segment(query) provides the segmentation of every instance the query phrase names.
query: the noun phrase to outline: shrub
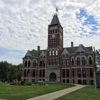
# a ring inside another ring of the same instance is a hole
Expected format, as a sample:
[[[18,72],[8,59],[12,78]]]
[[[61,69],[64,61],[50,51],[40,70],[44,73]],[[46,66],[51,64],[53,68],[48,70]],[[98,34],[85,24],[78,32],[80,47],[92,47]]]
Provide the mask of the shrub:
[[[32,85],[32,83],[31,82],[27,82],[26,85]]]
[[[21,85],[25,85],[26,84],[25,81],[21,81]]]

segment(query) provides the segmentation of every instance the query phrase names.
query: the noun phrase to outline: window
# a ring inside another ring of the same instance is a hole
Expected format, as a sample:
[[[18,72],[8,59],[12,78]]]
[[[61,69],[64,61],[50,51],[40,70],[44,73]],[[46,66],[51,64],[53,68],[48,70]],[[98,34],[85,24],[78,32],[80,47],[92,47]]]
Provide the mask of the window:
[[[78,73],[78,77],[81,77],[81,69],[79,68],[77,69]]]
[[[68,66],[69,65],[68,58],[66,61],[66,65]]]
[[[65,69],[63,69],[62,72],[63,77],[65,77]]]
[[[74,65],[74,59],[72,57],[72,65]]]
[[[30,65],[30,61],[28,61],[28,68]]]
[[[40,70],[40,74],[39,74],[41,78],[42,76],[42,70]]]
[[[51,56],[51,51],[49,51],[49,55]]]
[[[54,34],[54,30],[53,28],[53,32]]]
[[[52,55],[54,55],[54,49],[52,52]]]
[[[93,77],[93,70],[94,69],[90,68],[90,77]]]
[[[64,67],[65,63],[65,60],[62,60],[62,64]]]
[[[33,77],[35,77],[35,70],[33,70]]]
[[[45,67],[45,61],[43,61],[43,67]]]
[[[49,65],[51,65],[51,59],[49,59]]]
[[[66,73],[67,71],[66,76],[69,77],[69,69],[66,69]]]
[[[64,58],[65,56],[63,53],[62,57]]]
[[[55,65],[57,65],[58,61],[57,63],[57,59],[55,59]]]
[[[27,62],[26,60],[24,66],[27,67]]]
[[[43,70],[43,77],[45,77],[45,70]]]
[[[40,61],[40,68],[42,65],[42,61]]]
[[[57,29],[55,29],[55,33],[57,33]]]
[[[24,71],[24,77],[26,77],[27,73],[26,68]]]
[[[77,65],[80,65],[80,58],[78,56],[77,61]]]
[[[72,74],[74,78],[74,69],[72,69]]]
[[[92,60],[90,56],[89,59],[89,65],[92,65]]]
[[[52,59],[52,65],[54,65],[54,59]]]
[[[56,55],[58,55],[58,51],[56,49]]]
[[[86,76],[86,68],[83,68],[82,70],[82,74],[85,79]]]
[[[68,54],[66,54],[66,57],[68,57]]]
[[[36,64],[36,60],[33,61],[33,65],[35,68]]]
[[[50,32],[52,35],[52,30]]]
[[[86,58],[82,57],[82,65],[85,65],[85,59]]]
[[[30,74],[30,70],[28,69],[27,74],[28,78]]]

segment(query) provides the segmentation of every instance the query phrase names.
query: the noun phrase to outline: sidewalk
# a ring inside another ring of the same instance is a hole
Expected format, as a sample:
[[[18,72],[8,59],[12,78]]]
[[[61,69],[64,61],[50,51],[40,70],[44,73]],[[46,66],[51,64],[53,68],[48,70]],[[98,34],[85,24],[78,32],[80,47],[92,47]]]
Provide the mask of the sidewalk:
[[[81,85],[77,84],[75,85],[77,86],[69,88],[62,90],[54,92],[40,96],[28,99],[26,100],[53,100],[64,95],[79,89],[83,87],[85,87],[85,85]]]

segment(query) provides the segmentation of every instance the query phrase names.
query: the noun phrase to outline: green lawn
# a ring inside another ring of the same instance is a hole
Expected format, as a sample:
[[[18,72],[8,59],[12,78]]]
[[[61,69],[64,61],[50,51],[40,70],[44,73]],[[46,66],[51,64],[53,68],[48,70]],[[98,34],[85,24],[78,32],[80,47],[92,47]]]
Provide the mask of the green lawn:
[[[58,83],[54,83],[47,85],[40,85],[26,86],[15,86],[3,83],[0,83],[0,99],[15,100],[26,100],[26,99],[40,95],[41,95],[55,91],[63,89],[74,86],[75,85],[70,84]]]
[[[65,95],[57,99],[54,100],[100,100],[100,90],[99,88],[97,93],[96,95],[94,86],[87,86],[83,88],[73,92]]]

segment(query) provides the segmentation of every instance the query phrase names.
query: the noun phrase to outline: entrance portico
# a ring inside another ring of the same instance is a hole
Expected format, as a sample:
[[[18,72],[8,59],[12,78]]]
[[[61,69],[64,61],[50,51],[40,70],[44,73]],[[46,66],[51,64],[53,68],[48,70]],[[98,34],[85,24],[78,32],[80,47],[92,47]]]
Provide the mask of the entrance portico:
[[[56,75],[53,71],[50,75],[50,81],[52,82],[56,82]]]

